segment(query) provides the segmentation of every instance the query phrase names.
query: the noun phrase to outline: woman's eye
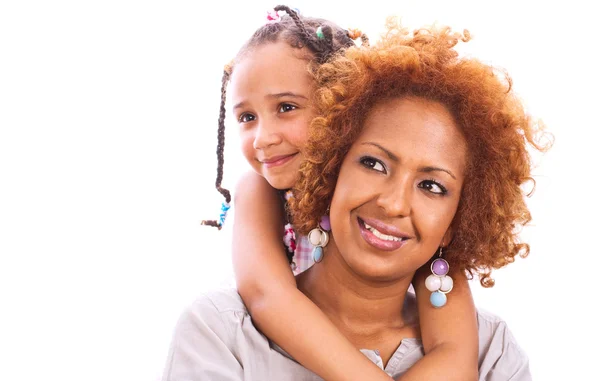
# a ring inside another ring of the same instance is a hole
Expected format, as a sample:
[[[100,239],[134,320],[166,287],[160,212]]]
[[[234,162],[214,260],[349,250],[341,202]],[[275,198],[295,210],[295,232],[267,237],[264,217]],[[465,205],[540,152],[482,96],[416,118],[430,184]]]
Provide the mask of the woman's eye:
[[[282,113],[288,112],[297,109],[297,107],[291,104],[284,103],[279,106],[279,112]]]
[[[238,122],[241,123],[245,123],[250,122],[255,120],[257,118],[253,115],[248,113],[244,113],[238,118]]]
[[[433,180],[427,180],[420,183],[419,187],[428,191],[435,194],[445,194],[447,193],[447,189],[443,186],[437,182]]]
[[[360,161],[362,165],[366,167],[382,173],[387,173],[385,168],[383,164],[378,160],[371,157],[365,157],[360,160]]]

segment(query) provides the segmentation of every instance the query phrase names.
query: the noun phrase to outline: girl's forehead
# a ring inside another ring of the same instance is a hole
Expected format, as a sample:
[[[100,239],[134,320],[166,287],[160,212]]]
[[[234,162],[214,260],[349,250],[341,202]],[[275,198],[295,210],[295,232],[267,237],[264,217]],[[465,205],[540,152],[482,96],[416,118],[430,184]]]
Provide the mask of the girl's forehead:
[[[299,49],[290,46],[284,42],[276,42],[256,47],[235,64],[231,76],[230,91],[232,98],[240,97],[247,98],[265,95],[269,93],[295,92],[306,93],[310,92],[313,82],[312,78],[308,71],[308,62],[302,58],[303,52]]]
[[[234,69],[248,61],[272,62],[279,60],[293,61],[294,60],[303,61],[305,65],[309,63],[313,56],[311,52],[305,47],[299,48],[291,46],[290,44],[283,40],[278,40],[276,41],[267,41],[260,44],[249,47],[242,52],[240,52],[234,61]]]

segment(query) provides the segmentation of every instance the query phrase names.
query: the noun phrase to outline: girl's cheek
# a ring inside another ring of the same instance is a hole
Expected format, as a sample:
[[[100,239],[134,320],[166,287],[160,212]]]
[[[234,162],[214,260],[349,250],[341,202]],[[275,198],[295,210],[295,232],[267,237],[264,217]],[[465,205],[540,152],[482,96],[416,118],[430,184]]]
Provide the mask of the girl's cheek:
[[[295,145],[299,147],[303,147],[306,146],[308,139],[308,128],[305,126],[300,126],[298,131],[295,137]]]
[[[297,124],[295,130],[295,137],[296,145],[300,147],[304,147],[308,141],[309,135],[310,124],[312,121],[312,117],[308,118],[302,119],[302,122]]]
[[[240,138],[241,142],[241,149],[243,154],[247,161],[252,162],[255,155],[254,156],[253,137],[248,134],[247,135],[241,134]]]

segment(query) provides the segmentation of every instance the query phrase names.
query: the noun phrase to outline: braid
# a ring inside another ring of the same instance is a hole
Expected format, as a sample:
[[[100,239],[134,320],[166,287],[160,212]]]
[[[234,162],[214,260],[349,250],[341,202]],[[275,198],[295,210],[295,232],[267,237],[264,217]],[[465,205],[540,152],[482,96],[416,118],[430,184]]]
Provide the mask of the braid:
[[[225,123],[226,111],[225,107],[226,97],[226,89],[230,74],[227,70],[224,70],[222,79],[220,113],[218,123],[218,138],[217,155],[218,161],[216,185],[217,190],[224,196],[227,203],[231,201],[230,191],[221,187],[221,184],[223,176],[224,156],[225,134]]]
[[[336,52],[335,44],[332,27],[328,25],[321,26],[321,28],[324,38],[321,40],[322,44],[325,48],[319,58],[321,63],[327,61],[332,54]]]
[[[323,51],[323,49],[320,45],[318,39],[310,33],[308,31],[305,25],[300,18],[297,12],[287,6],[283,5],[279,5],[274,8],[276,12],[277,11],[283,10],[291,17],[297,27],[299,28],[302,39],[306,45],[308,45],[311,50],[317,54]]]
[[[296,25],[299,29],[304,41],[308,43],[313,41],[311,34],[307,30],[304,24],[300,19],[297,12],[287,6],[283,5],[279,5],[274,8],[276,12],[277,11],[283,10],[290,16]]]
[[[217,158],[218,162],[217,171],[217,176],[215,184],[216,188],[224,197],[227,204],[229,204],[231,200],[231,196],[229,191],[221,186],[223,176],[224,156],[225,134],[225,123],[226,111],[225,107],[226,97],[226,90],[228,81],[229,81],[230,72],[227,67],[223,73],[221,91],[221,95],[220,112],[218,122],[218,133]],[[217,227],[221,230],[222,222],[214,220],[203,220],[200,224],[210,226]]]

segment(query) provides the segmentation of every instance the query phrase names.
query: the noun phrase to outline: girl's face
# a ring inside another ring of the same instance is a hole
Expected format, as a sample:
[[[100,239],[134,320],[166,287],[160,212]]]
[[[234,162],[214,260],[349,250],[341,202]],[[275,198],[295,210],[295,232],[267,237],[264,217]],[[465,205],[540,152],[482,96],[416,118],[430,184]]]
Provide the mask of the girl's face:
[[[287,189],[294,186],[303,157],[301,150],[307,141],[308,127],[314,115],[309,103],[313,88],[313,81],[307,70],[307,50],[293,48],[285,42],[267,43],[254,48],[235,65],[231,78],[230,89],[234,115],[238,122],[243,154],[254,170],[265,178],[276,189]]]
[[[450,226],[457,209],[465,174],[466,158],[466,142],[446,107],[436,102],[414,97],[387,100],[376,105],[368,115],[362,133],[350,149],[342,164],[330,210],[332,230],[335,242],[343,259],[354,272],[372,280],[391,281],[410,276],[432,256],[440,245],[447,245],[451,238]]]

